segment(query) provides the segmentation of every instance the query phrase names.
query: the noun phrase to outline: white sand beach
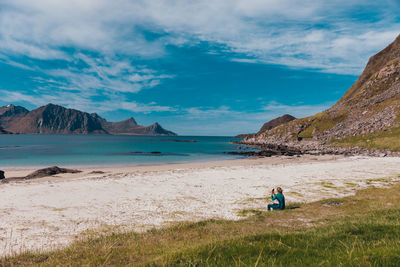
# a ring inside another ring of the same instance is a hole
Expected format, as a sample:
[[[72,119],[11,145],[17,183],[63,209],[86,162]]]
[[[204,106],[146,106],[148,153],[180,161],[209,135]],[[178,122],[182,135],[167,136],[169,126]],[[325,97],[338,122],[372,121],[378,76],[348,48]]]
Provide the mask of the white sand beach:
[[[383,158],[327,156],[303,156],[301,157],[280,157],[171,165],[134,167],[85,168],[82,173],[61,175],[33,180],[0,184],[0,256],[31,250],[47,250],[64,246],[80,237],[87,230],[112,229],[141,231],[154,227],[161,227],[177,221],[197,221],[211,218],[232,219],[240,219],[238,211],[251,208],[263,209],[266,205],[265,198],[272,187],[282,186],[288,202],[308,202],[330,197],[342,197],[353,193],[357,190],[368,186],[384,186],[389,183],[382,178],[398,179],[400,172],[400,158],[389,157]],[[25,175],[34,169],[8,168],[6,172],[7,177]],[[93,175],[92,171],[104,171]]]

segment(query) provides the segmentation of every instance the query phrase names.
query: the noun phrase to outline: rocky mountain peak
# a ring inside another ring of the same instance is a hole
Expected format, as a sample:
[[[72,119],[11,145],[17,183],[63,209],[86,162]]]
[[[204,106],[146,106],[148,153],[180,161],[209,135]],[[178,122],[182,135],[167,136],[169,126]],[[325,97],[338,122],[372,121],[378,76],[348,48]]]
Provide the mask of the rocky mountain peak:
[[[5,105],[7,106],[0,107],[0,116],[9,116],[20,115],[24,115],[28,113],[30,111],[25,108],[20,106],[16,106],[12,104],[8,104],[10,105]]]
[[[152,133],[158,134],[161,135],[166,135],[175,136],[176,134],[170,131],[165,130],[158,122],[155,123],[147,127],[147,132]]]
[[[358,79],[354,84],[337,103],[336,105],[345,105],[350,106],[362,100],[367,99],[382,92],[399,81],[400,63],[400,34],[393,42],[384,49],[370,58],[364,70]]]
[[[357,81],[334,106],[329,109],[309,117],[293,120],[272,129],[266,129],[253,136],[248,136],[247,141],[253,143],[288,144],[294,146],[305,147],[310,144],[312,148],[317,144],[328,145],[348,142],[349,146],[356,144],[366,147],[380,147],[400,150],[400,147],[393,147],[398,141],[396,133],[400,132],[400,34],[394,42],[375,55],[370,58],[367,65]]]
[[[135,135],[176,135],[175,133],[165,130],[157,123],[148,127],[138,125],[133,117],[119,122],[109,122],[95,113],[91,114],[74,109],[68,108],[50,103],[46,105],[30,111],[22,107],[11,105],[0,107],[0,133],[2,134],[11,132],[16,133],[34,133],[57,134],[112,134]]]
[[[136,121],[133,117],[129,117],[131,118],[127,119],[127,122],[132,123],[130,124],[138,125]]]
[[[42,107],[41,107],[37,109],[40,110],[51,112],[65,112],[67,110],[73,111],[73,109],[70,109],[59,105],[55,105],[55,104],[50,103]]]
[[[261,128],[259,132],[259,133],[262,132],[273,129],[274,128],[280,125],[291,121],[296,119],[296,118],[288,114],[284,114],[284,115],[274,119],[264,124]]]
[[[148,127],[152,127],[154,129],[161,127],[161,125],[157,122],[154,123]]]

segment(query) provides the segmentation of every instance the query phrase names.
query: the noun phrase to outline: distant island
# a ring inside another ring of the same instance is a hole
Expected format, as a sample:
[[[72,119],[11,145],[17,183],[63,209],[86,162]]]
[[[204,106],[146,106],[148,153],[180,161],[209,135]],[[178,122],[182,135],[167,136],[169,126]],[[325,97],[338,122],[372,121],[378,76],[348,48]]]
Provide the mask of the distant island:
[[[0,134],[91,134],[131,135],[175,136],[178,134],[164,129],[160,124],[156,123],[149,126],[138,125],[134,118],[130,118],[126,120],[118,122],[109,122],[95,113],[91,114],[73,109],[66,108],[62,106],[51,104],[45,105],[31,111],[21,106],[16,106],[11,104],[6,106],[0,107]]]

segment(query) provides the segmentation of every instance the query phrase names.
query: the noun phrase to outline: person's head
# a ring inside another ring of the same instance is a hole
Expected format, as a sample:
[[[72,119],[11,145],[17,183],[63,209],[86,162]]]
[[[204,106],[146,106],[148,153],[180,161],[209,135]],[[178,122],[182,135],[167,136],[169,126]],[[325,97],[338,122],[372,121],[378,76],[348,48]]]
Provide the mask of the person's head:
[[[283,191],[281,187],[277,187],[276,189],[278,193],[283,193]]]

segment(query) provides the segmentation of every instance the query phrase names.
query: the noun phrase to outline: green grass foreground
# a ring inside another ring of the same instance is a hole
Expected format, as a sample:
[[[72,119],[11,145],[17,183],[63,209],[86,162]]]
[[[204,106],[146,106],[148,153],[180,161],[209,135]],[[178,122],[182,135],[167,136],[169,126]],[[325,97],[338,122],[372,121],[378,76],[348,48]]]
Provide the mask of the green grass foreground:
[[[169,227],[140,234],[134,233],[114,234],[91,238],[74,244],[64,249],[51,252],[22,254],[0,260],[3,266],[23,265],[58,266],[206,266],[400,266],[400,184],[396,183],[387,189],[371,188],[357,192],[355,196],[338,199],[331,199],[303,205],[291,205],[292,208],[284,211],[262,212],[251,210],[243,213],[254,213],[248,218],[238,221],[211,220],[195,223],[180,223]]]

